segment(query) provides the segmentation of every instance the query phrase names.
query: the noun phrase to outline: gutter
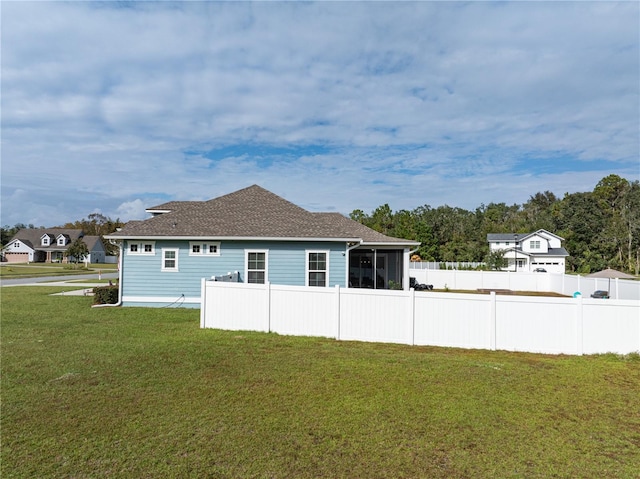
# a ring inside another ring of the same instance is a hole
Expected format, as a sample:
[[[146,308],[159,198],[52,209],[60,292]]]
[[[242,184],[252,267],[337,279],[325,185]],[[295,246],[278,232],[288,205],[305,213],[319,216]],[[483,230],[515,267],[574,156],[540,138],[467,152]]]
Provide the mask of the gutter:
[[[213,236],[209,235],[205,236],[181,235],[109,235],[106,237],[109,241],[116,240],[198,240],[203,241],[207,240],[214,241],[281,241],[306,242],[310,241],[325,242],[362,242],[362,238],[326,237],[271,237],[267,236],[263,237],[247,236]]]

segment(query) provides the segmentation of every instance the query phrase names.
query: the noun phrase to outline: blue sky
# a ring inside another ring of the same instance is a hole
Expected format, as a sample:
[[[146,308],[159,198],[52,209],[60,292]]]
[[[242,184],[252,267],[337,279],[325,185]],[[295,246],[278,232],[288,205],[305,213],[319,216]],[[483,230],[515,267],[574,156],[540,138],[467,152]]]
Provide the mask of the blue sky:
[[[369,212],[386,202],[395,210],[446,204],[471,209],[490,202],[523,203],[536,192],[549,190],[561,197],[565,192],[591,191],[600,179],[613,173],[633,181],[640,178],[640,4],[636,2],[439,2],[181,2],[1,2],[2,68],[1,223],[54,226],[98,212],[122,220],[146,218],[144,208],[170,200],[206,200],[256,183],[311,211]]]

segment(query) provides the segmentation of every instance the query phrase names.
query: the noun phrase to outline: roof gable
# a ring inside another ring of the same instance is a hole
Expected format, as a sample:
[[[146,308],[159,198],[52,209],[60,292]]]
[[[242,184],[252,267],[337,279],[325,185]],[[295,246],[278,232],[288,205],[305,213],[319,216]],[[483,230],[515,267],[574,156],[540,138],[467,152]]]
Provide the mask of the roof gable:
[[[104,246],[99,236],[95,236],[91,235],[92,236],[84,236],[82,239],[87,246],[90,252],[96,251],[100,251],[104,250]]]

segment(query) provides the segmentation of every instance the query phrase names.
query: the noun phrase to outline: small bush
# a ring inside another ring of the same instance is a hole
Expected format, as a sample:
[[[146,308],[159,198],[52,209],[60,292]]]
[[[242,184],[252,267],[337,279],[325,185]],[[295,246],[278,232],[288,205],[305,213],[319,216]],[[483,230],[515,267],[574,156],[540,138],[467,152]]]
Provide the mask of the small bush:
[[[112,285],[113,286],[95,287],[93,290],[94,295],[94,299],[93,304],[116,304],[118,301],[118,286]]]

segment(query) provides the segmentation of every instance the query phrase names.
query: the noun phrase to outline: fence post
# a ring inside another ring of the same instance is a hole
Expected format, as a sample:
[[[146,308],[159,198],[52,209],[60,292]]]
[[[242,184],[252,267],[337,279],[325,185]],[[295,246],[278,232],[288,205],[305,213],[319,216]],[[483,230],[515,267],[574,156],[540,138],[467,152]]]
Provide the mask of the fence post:
[[[497,321],[496,314],[497,316],[496,307],[496,300],[497,296],[495,291],[491,291],[490,294],[490,349],[494,351],[497,350]]]
[[[335,284],[335,296],[337,305],[336,306],[336,340],[340,340],[340,327],[341,305],[341,299],[340,295],[341,293],[339,284]]]
[[[201,277],[201,296],[200,300],[201,304],[200,313],[200,327],[205,329],[206,319],[206,295],[207,297],[206,290],[206,279]]]
[[[267,311],[268,319],[267,317],[268,323],[268,332],[271,332],[271,317],[272,313],[271,308],[271,283],[267,280],[265,291],[267,295]]]
[[[411,310],[412,333],[411,344],[412,346],[415,345],[415,324],[416,320],[415,307],[415,289],[410,287],[409,292],[410,292]]]
[[[583,351],[584,347],[583,342],[583,304],[582,295],[578,295],[576,298],[576,351],[577,355],[583,355]]]

